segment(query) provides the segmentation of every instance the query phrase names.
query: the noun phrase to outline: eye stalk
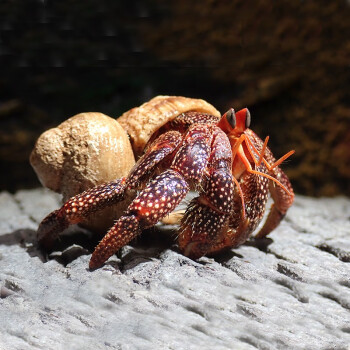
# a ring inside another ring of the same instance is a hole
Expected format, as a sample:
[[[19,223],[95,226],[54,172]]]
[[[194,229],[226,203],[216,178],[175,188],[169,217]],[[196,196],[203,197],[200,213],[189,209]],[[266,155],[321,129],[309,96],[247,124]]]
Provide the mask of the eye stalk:
[[[251,123],[251,115],[248,109],[249,108],[246,108],[246,112],[245,127],[248,128],[249,128]]]
[[[251,116],[249,110],[246,108],[244,108],[236,112],[236,127],[235,131],[239,133],[245,132],[243,131],[248,128],[249,128],[251,121]]]
[[[223,115],[218,124],[221,129],[228,134],[236,136],[234,137],[238,137],[250,126],[251,120],[251,116],[249,110],[246,108],[242,109],[237,112],[232,108]]]
[[[236,116],[235,112],[233,108],[230,109],[230,110],[226,112],[226,118],[228,122],[233,129],[236,127]]]

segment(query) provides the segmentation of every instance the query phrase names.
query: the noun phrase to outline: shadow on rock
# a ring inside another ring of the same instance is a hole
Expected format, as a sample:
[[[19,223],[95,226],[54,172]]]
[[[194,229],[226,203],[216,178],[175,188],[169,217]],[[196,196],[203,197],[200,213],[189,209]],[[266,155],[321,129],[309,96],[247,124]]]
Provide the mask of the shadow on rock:
[[[37,243],[36,231],[29,229],[22,229],[0,236],[0,245],[7,245],[9,246],[18,245],[25,249],[30,257],[37,257],[44,263],[53,259],[64,266],[72,262],[81,256],[91,254],[103,236],[91,232],[78,226],[72,226],[66,230],[59,236],[50,249],[43,248]],[[115,269],[119,269],[122,273],[134,268],[138,265],[158,258],[166,249],[170,249],[179,252],[175,244],[174,234],[176,231],[165,226],[158,226],[146,230],[138,237],[131,242],[131,244],[124,247],[116,253],[121,262],[106,262],[106,266],[112,264]],[[241,259],[244,257],[233,249],[229,249],[208,257],[215,259],[216,263],[224,264],[235,257]],[[245,243],[245,245],[257,248],[267,254],[269,245],[274,241],[270,238],[258,239],[253,238]],[[196,261],[199,263],[205,265],[207,261]]]
[[[230,260],[235,257],[242,259],[243,257],[242,255],[236,252],[229,248],[228,249],[220,252],[212,256],[208,256],[211,257],[218,263],[223,264],[224,264],[228,262]]]
[[[54,242],[51,248],[49,249],[42,247],[39,244],[39,249],[46,254],[48,260],[54,259],[61,264],[65,266],[75,260],[79,257],[83,255],[87,255],[91,254],[101,238],[101,236],[93,233],[87,230],[83,229],[78,226],[72,226],[63,232]]]
[[[89,231],[78,226],[71,226],[61,234],[49,249],[41,247],[38,243],[36,237],[36,232],[32,230],[32,235],[31,240],[32,244],[35,248],[36,254],[30,256],[40,256],[43,262],[54,259],[59,263],[66,266],[79,257],[83,255],[88,255],[92,253],[103,236]],[[166,228],[158,227],[154,227],[146,230],[138,237],[131,242],[131,246],[125,246],[117,252],[117,256],[121,261],[118,269],[123,272],[136,266],[144,262],[157,258],[166,249],[171,247],[174,242],[171,232],[174,232]],[[117,268],[114,261],[113,268]],[[110,262],[106,262],[106,265],[110,265]]]
[[[263,252],[268,253],[269,251],[268,246],[273,243],[273,240],[270,238],[263,238],[255,239],[257,238],[253,238],[249,240],[243,245],[245,245],[257,248],[258,249]]]
[[[232,259],[236,257],[237,258],[242,259],[245,257],[237,252],[236,252],[234,248],[227,248],[227,249],[208,256],[209,258],[213,258],[216,262],[221,264],[224,265],[230,261]],[[263,252],[267,253],[269,252],[268,248],[271,243],[273,243],[273,240],[269,238],[257,239],[251,238],[251,239],[244,243],[244,245],[254,247],[259,250]],[[207,261],[197,261],[203,265],[207,264]]]
[[[67,230],[66,234],[61,234],[49,251],[40,246],[37,240],[37,231],[30,229],[20,229],[13,232],[4,234],[0,236],[0,245],[13,246],[19,246],[25,249],[30,257],[37,257],[44,263],[49,260],[54,259],[65,266],[77,258],[82,255],[90,254],[98,243],[100,237],[98,237],[85,230],[76,227]]]
[[[124,272],[130,269],[134,269],[138,265],[151,260],[156,259],[167,249],[174,248],[174,238],[173,236],[175,231],[166,227],[159,226],[145,230],[141,235],[131,242],[131,246],[127,246],[121,249],[117,254],[121,261],[120,271]]]
[[[38,246],[36,238],[36,231],[29,229],[21,229],[8,233],[7,233],[0,236],[0,245],[13,246],[18,245],[25,249],[26,249],[27,253],[32,257],[38,257],[42,262],[46,261],[45,255]]]

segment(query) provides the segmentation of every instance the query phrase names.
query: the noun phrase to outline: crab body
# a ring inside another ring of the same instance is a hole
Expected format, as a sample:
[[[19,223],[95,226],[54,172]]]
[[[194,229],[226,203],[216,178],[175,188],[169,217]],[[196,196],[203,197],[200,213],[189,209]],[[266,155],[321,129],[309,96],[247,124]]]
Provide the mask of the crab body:
[[[236,113],[232,109],[221,117],[199,112],[184,112],[166,123],[153,134],[146,146],[143,154],[127,176],[112,182],[95,187],[73,197],[60,208],[47,216],[40,225],[38,231],[38,238],[41,243],[49,246],[60,232],[71,224],[80,222],[85,219],[92,213],[121,201],[128,194],[135,192],[136,196],[124,213],[107,233],[98,245],[92,255],[89,266],[93,269],[102,265],[108,258],[147,228],[152,226],[173,211],[190,190],[198,191],[198,196],[191,201],[181,221],[178,237],[179,248],[185,255],[195,259],[207,254],[214,254],[224,249],[244,243],[263,218],[269,191],[273,197],[274,203],[266,222],[257,236],[264,237],[278,225],[293,201],[293,190],[287,177],[278,166],[289,154],[277,163],[265,143],[249,128],[250,118],[249,110],[245,109]]]

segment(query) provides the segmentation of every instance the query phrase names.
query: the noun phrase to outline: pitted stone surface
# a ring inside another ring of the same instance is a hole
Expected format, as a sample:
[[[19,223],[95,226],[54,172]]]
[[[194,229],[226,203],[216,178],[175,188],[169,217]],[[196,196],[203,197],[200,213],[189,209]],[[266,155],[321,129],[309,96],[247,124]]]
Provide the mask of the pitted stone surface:
[[[248,242],[244,245],[214,259],[203,258],[195,262],[178,253],[169,238],[161,239],[161,232],[150,232],[133,247],[125,247],[119,255],[114,257],[102,268],[92,272],[87,269],[92,247],[91,236],[81,229],[72,229],[73,238],[66,235],[62,238],[62,248],[50,254],[51,261],[36,246],[35,231],[40,220],[49,212],[59,206],[58,197],[44,190],[21,191],[14,195],[3,192],[0,196],[0,349],[46,349],[239,349],[350,349],[350,200],[346,198],[318,199],[297,196],[295,203],[280,226],[265,240]],[[159,237],[153,245],[153,237]]]

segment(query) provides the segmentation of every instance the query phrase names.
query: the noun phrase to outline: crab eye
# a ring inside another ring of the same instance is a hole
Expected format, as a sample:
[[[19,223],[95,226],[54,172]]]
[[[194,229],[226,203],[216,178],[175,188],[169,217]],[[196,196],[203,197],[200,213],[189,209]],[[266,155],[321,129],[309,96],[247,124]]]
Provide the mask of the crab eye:
[[[227,120],[232,128],[234,129],[236,126],[236,117],[235,112],[233,108],[230,109],[230,110],[226,112],[226,116]]]
[[[248,109],[246,109],[246,115],[245,124],[245,128],[249,128],[249,127],[251,123],[251,115]]]

